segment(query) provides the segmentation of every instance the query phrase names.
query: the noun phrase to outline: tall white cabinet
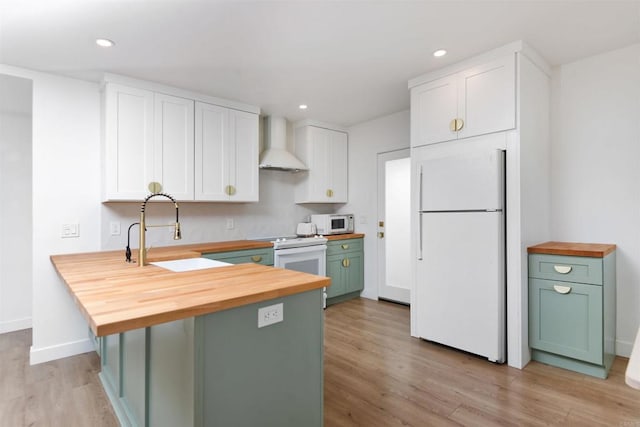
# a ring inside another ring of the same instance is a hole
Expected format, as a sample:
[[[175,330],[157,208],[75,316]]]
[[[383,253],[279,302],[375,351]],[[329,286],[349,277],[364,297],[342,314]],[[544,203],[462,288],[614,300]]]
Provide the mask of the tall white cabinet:
[[[466,152],[479,147],[506,150],[506,188],[507,352],[509,365],[521,368],[529,362],[527,295],[527,246],[550,239],[549,212],[549,121],[550,71],[546,62],[523,42],[515,42],[484,54],[416,78],[408,82],[411,93],[412,228],[418,230],[418,209],[420,196],[416,190],[419,178],[418,165],[425,160]],[[422,308],[416,292],[420,282],[417,274],[417,261],[413,262],[412,273],[411,306],[411,334],[418,337],[417,314]],[[412,246],[412,259],[417,260],[419,241],[415,231]]]
[[[348,136],[345,131],[306,121],[295,124],[295,154],[309,169],[296,188],[295,203],[346,203],[348,199]]]
[[[107,80],[104,85],[103,196],[104,201],[140,201],[153,192],[166,192],[181,201],[206,201],[249,202],[258,201],[259,109],[254,107],[141,81],[111,76],[116,82]]]

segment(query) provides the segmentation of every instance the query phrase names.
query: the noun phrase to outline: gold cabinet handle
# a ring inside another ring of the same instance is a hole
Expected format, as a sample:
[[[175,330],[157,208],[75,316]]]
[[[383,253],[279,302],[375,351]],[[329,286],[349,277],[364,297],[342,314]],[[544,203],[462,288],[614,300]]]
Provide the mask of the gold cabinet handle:
[[[554,270],[558,273],[563,274],[567,274],[572,271],[572,266],[558,265],[554,265]]]
[[[452,132],[456,132],[460,131],[463,127],[464,123],[463,119],[457,118],[455,118],[450,121],[449,127]]]
[[[333,197],[333,190],[329,189],[327,189],[326,192],[326,196],[329,197]]]
[[[347,258],[346,258],[342,260],[342,265],[344,268],[348,268],[350,265],[350,260]]]
[[[255,255],[251,257],[252,261],[256,262],[256,263],[261,261],[262,260],[262,256],[256,255]]]
[[[342,244],[341,247],[343,250],[347,250],[349,247],[349,245],[347,244]]]
[[[226,194],[230,196],[234,195],[236,192],[236,191],[235,187],[231,185],[227,185],[225,189]]]
[[[162,185],[158,182],[150,182],[148,185],[148,189],[152,194],[156,194],[162,192]]]
[[[556,292],[562,294],[567,294],[570,292],[572,288],[569,286],[554,285],[553,287]]]

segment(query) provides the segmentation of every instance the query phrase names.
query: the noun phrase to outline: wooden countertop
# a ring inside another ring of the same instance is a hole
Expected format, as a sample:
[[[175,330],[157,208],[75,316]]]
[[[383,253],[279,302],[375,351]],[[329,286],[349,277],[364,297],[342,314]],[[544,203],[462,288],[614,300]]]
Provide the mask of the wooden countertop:
[[[365,234],[359,233],[352,233],[348,234],[344,234],[334,235],[323,236],[325,237],[330,241],[335,240],[352,239],[359,238],[363,238]]]
[[[51,256],[52,263],[73,296],[74,300],[96,336],[102,336],[228,309],[320,288],[330,285],[330,278],[255,264],[243,264],[177,273],[152,265],[141,267],[124,261],[124,251],[106,251],[102,252]],[[242,241],[187,245],[151,249],[149,253],[149,262],[164,260],[199,257],[203,253],[267,247],[272,247],[270,242]]]
[[[528,253],[533,254],[546,254],[574,256],[602,258],[615,250],[617,245],[613,244],[599,244],[585,243],[559,242],[552,241],[532,246],[527,248]]]

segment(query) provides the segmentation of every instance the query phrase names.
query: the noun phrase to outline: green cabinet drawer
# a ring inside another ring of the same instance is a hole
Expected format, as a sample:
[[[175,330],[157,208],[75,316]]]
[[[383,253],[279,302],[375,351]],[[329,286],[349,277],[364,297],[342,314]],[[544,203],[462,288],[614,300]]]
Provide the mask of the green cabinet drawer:
[[[334,240],[327,243],[327,256],[343,254],[349,252],[354,252],[363,251],[363,238],[357,238],[355,239]]]
[[[584,283],[598,285],[602,285],[603,281],[603,275],[602,258],[581,257],[539,254],[531,254],[529,257],[529,277],[540,279],[555,280],[578,283]]]
[[[254,263],[271,266],[273,265],[273,248],[266,248],[264,249],[252,249],[237,251],[226,252],[208,253],[202,255],[203,257],[215,260],[226,262],[233,264],[250,263]]]
[[[603,364],[603,295],[601,286],[530,278],[529,283],[529,315],[530,347],[599,365]]]

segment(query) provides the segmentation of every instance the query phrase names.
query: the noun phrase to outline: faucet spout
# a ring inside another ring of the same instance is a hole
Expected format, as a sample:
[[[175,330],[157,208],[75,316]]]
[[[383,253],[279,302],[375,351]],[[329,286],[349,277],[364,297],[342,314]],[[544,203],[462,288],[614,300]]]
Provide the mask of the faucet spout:
[[[177,201],[171,196],[165,193],[155,193],[146,197],[141,206],[140,214],[139,239],[139,247],[138,266],[143,266],[147,264],[146,259],[146,227],[155,227],[174,226],[174,240],[181,240],[181,232],[179,220],[179,207]],[[151,199],[160,196],[170,199],[174,203],[176,211],[176,219],[174,224],[160,225],[146,225],[145,211],[147,202]]]

